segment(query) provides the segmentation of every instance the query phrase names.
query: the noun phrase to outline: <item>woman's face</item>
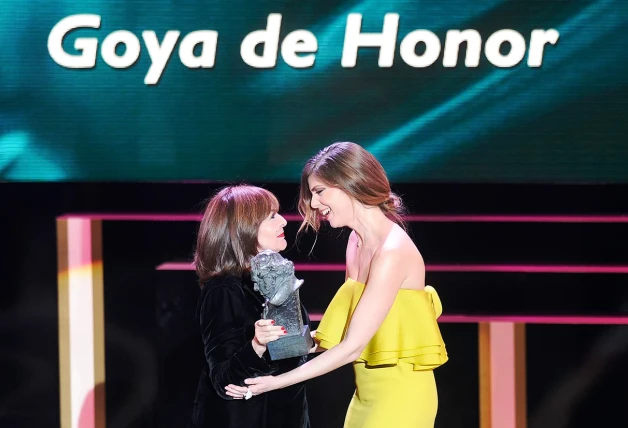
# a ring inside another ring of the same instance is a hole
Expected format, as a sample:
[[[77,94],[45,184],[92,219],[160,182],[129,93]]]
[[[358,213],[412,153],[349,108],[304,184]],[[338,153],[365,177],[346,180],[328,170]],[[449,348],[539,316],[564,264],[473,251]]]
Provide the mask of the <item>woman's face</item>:
[[[308,182],[312,197],[310,204],[311,208],[318,211],[320,217],[329,222],[330,226],[334,228],[348,226],[352,223],[353,217],[353,202],[350,196],[341,189],[327,185],[314,176],[309,176]]]
[[[268,250],[272,250],[278,252],[285,250],[287,246],[287,242],[285,238],[283,229],[287,223],[283,217],[277,213],[271,212],[267,218],[263,220],[258,230],[258,247],[259,251]]]

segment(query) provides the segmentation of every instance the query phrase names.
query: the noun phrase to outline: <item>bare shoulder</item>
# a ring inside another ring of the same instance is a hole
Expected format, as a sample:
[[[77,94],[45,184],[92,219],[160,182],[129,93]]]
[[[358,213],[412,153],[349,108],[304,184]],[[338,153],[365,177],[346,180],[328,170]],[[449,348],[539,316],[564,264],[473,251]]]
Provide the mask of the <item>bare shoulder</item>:
[[[405,262],[405,258],[412,250],[416,248],[406,233],[399,226],[395,225],[388,236],[379,249],[373,260],[373,265],[386,265],[387,267],[397,269],[403,266]]]
[[[401,280],[401,286],[405,288],[423,288],[425,267],[422,255],[412,240],[401,227],[395,226],[382,246],[379,252],[373,261],[373,265],[390,272],[394,272],[394,276]]]
[[[395,225],[383,245],[381,250],[382,254],[388,254],[399,255],[415,253],[416,254],[420,254],[418,249],[412,240],[404,230],[399,225]]]

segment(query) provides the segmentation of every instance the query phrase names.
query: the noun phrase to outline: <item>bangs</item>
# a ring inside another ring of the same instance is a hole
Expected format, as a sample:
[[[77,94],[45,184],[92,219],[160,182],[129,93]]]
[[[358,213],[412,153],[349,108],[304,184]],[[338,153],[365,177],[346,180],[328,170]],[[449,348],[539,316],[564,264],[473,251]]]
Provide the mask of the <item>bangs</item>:
[[[277,199],[274,195],[271,194],[270,207],[270,211],[273,212],[278,213],[280,209],[280,207],[279,203]]]
[[[264,189],[259,188],[260,194],[258,207],[256,207],[258,210],[265,211],[267,216],[271,212],[278,213],[280,206],[278,201],[274,194]]]
[[[269,216],[271,212],[277,213],[280,207],[279,203],[275,195],[265,189],[250,186],[248,187],[241,187],[237,188],[239,202],[236,209],[236,221],[245,223],[249,222],[251,227],[258,228],[263,221]]]

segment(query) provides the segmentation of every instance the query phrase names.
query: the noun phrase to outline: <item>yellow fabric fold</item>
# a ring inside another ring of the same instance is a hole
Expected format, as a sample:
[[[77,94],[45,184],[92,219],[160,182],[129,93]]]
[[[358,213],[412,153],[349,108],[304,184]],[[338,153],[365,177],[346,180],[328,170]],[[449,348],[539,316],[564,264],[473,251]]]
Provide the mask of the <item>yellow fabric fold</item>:
[[[426,370],[435,368],[445,363],[449,358],[436,320],[442,313],[442,304],[436,290],[429,285],[423,290],[400,289],[390,310],[381,326],[356,361],[363,362],[368,366],[375,366],[396,364],[400,361],[413,364],[415,370]],[[349,278],[340,288],[330,303],[317,329],[316,337],[323,348],[329,349],[341,342],[344,338],[353,313],[362,295],[365,285]]]

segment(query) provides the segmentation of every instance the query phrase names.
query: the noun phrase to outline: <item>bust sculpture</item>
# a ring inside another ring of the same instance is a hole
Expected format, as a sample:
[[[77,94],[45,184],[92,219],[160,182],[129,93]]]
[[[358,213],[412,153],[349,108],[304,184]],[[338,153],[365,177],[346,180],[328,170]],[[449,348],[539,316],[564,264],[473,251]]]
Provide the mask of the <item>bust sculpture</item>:
[[[282,326],[286,329],[287,334],[272,342],[268,343],[267,348],[272,360],[276,360],[306,355],[313,345],[308,324],[304,326],[300,303],[299,290],[304,281],[296,278],[294,264],[289,260],[284,258],[277,252],[270,250],[264,250],[251,259],[251,277],[254,283],[254,289],[264,297],[265,301],[262,319],[271,319],[275,321],[275,325]]]

